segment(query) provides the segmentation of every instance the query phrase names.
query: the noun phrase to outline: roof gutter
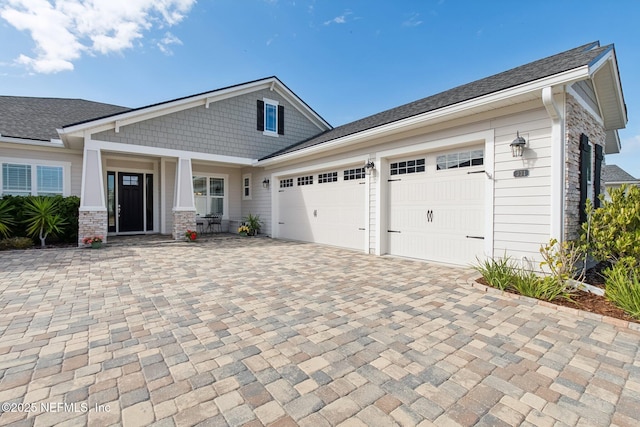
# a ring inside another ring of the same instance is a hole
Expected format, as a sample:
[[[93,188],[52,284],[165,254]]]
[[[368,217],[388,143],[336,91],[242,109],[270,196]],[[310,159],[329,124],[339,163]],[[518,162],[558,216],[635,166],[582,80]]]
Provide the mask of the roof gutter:
[[[546,87],[569,84],[589,77],[589,66],[582,66],[562,73],[476,98],[400,120],[339,138],[329,142],[323,143],[289,153],[258,161],[255,165],[265,167],[292,160],[332,150],[344,146],[374,138],[380,137],[424,125],[425,123],[470,109],[488,105],[495,102],[533,92],[539,92]]]
[[[559,107],[554,96],[552,85],[543,88],[541,93],[542,101],[551,120],[551,148],[552,152],[551,175],[550,214],[551,221],[550,236],[561,242],[564,241],[564,214],[565,201],[564,183],[565,163],[564,159],[565,155],[564,132],[565,125],[564,116],[564,112]],[[564,96],[564,89],[561,94]]]

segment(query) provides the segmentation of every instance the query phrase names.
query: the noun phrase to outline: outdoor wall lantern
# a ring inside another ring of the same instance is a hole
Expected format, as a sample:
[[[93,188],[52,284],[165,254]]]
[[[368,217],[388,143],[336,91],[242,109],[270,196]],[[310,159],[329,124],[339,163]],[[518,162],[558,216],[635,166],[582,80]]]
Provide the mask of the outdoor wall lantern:
[[[269,187],[269,183],[270,183],[269,179],[265,177],[262,182],[262,184],[263,188],[268,189]]]
[[[375,169],[375,165],[373,161],[371,160],[369,160],[365,165],[365,173],[369,175]]]
[[[522,137],[519,134],[519,130],[517,133],[517,138],[512,141],[510,145],[511,150],[513,158],[514,157],[522,157],[523,155],[524,149],[526,145],[526,140]]]

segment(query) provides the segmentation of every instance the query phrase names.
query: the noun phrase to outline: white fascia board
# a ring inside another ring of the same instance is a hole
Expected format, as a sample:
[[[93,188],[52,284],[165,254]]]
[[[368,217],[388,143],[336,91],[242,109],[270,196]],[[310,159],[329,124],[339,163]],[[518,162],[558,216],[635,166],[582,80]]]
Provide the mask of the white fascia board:
[[[60,129],[57,131],[67,134],[71,134],[79,131],[83,131],[106,125],[111,129],[118,124],[122,126],[176,112],[225,99],[269,87],[271,79],[261,81],[255,82],[239,87],[233,87],[214,91],[194,96],[150,106],[96,120]]]
[[[334,149],[346,145],[403,131],[425,125],[430,121],[439,119],[471,109],[489,105],[496,102],[534,92],[540,94],[543,88],[550,86],[564,85],[589,78],[589,69],[586,65],[545,78],[456,104],[369,129],[331,141],[323,143],[290,153],[263,160],[257,162],[257,166],[266,166]]]
[[[64,148],[63,142],[59,139],[52,139],[49,141],[18,138],[12,137],[8,137],[0,135],[0,142],[15,144],[35,146],[49,147],[56,148]]]
[[[612,49],[595,63],[590,68],[589,76],[595,83],[595,74],[606,66],[610,66],[610,72],[613,77],[613,83],[615,87],[615,95],[618,102],[618,107],[624,124],[628,123],[628,118],[621,85],[619,77],[619,71],[616,57],[614,51]],[[597,95],[597,89],[596,91],[596,97]]]
[[[166,157],[187,158],[199,161],[207,161],[223,163],[228,163],[240,166],[250,166],[255,163],[255,159],[232,156],[221,155],[163,148],[136,145],[89,139],[85,143],[85,148],[124,153],[160,157]]]

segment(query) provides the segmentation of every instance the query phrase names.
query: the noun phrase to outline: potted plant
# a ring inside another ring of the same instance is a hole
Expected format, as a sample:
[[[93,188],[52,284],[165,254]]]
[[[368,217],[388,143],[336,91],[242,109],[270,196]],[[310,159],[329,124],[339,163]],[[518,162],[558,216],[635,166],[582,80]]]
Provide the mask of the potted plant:
[[[103,240],[103,236],[99,236],[95,235],[97,236],[90,236],[83,238],[83,243],[86,245],[91,245],[92,250],[93,249],[97,249],[101,248]]]
[[[252,215],[250,212],[243,220],[245,226],[247,226],[249,230],[247,234],[252,236],[257,235],[262,225],[262,221],[260,220],[259,215]]]
[[[187,230],[185,233],[185,238],[186,240],[191,242],[196,241],[196,240],[198,236],[197,232],[192,230]]]
[[[238,234],[242,236],[246,236],[249,234],[250,230],[248,226],[247,225],[243,225],[238,228]]]

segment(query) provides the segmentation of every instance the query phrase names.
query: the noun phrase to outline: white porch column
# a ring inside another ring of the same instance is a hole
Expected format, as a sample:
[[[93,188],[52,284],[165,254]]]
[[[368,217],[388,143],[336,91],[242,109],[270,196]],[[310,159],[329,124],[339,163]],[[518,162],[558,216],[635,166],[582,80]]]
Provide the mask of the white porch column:
[[[83,157],[83,162],[80,205],[79,210],[78,241],[78,245],[82,245],[82,238],[90,236],[102,236],[106,244],[108,225],[107,211],[105,202],[103,172],[102,167],[101,152],[99,148],[87,148],[87,144],[85,140],[85,147]]]
[[[173,239],[180,240],[184,238],[184,234],[188,229],[192,230],[196,230],[196,213],[193,189],[192,171],[191,158],[179,158],[177,162],[174,202],[173,209]]]

